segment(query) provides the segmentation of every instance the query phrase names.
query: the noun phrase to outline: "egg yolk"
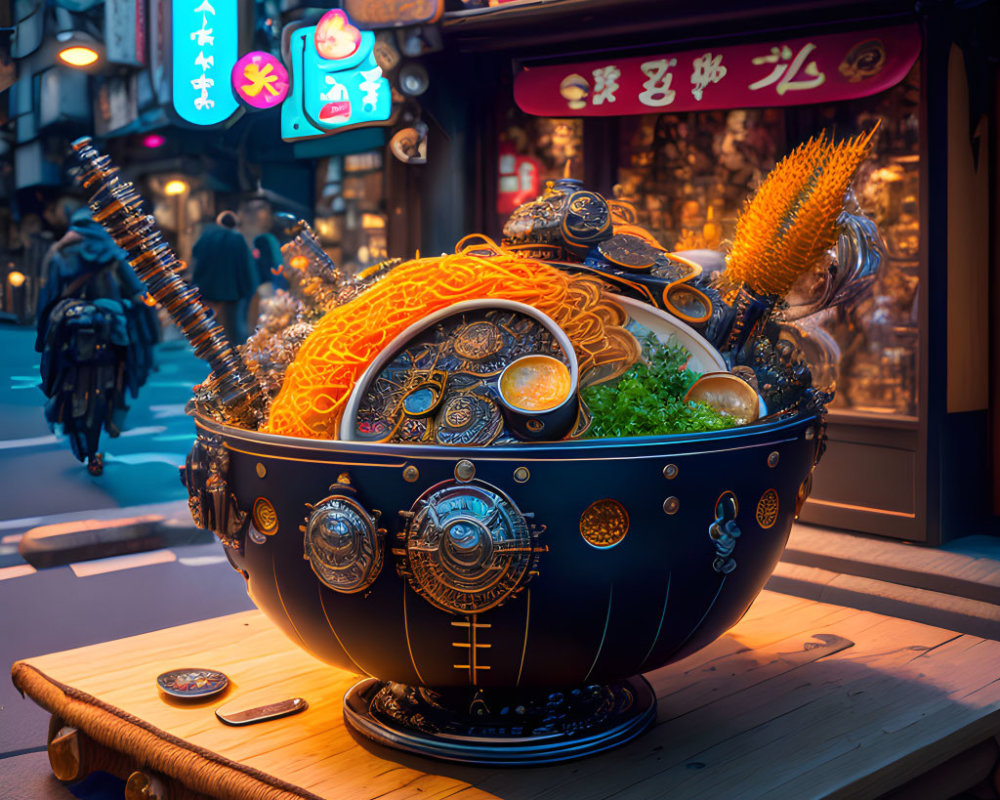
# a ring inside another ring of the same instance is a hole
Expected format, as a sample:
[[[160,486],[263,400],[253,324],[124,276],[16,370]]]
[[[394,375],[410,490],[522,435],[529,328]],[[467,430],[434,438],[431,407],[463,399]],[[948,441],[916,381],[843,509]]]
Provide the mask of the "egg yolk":
[[[530,411],[539,411],[553,408],[564,402],[570,391],[570,374],[566,365],[554,358],[543,356],[529,356],[520,360],[502,375],[500,388],[502,395],[509,404],[518,408]]]

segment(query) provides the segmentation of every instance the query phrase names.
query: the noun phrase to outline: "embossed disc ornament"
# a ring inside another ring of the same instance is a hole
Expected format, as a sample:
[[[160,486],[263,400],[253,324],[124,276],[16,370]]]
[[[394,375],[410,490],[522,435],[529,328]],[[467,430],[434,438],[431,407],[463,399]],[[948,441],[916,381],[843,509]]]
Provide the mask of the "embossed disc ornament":
[[[452,613],[477,613],[499,606],[526,585],[533,572],[538,548],[524,516],[510,499],[499,490],[486,484],[448,482],[426,492],[404,516],[409,517],[409,523],[402,535],[404,546],[393,550],[398,559],[397,569],[409,582],[412,588],[434,606]]]
[[[328,587],[342,593],[354,593],[362,591],[372,584],[381,570],[384,550],[382,540],[384,531],[376,527],[376,519],[350,496],[334,496],[324,500],[313,509],[304,531],[304,548],[305,556],[317,577]]]

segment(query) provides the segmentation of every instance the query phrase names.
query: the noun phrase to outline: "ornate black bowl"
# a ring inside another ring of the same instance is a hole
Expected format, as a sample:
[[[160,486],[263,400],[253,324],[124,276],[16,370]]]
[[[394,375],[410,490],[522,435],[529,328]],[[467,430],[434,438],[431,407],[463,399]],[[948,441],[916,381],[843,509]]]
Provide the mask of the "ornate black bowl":
[[[685,656],[713,641],[737,621],[758,594],[779,559],[823,440],[821,417],[791,411],[744,427],[714,433],[472,448],[305,440],[240,430],[197,417],[198,438],[184,470],[195,520],[222,536],[234,566],[245,576],[251,598],[293,641],[329,664],[369,676],[346,697],[345,715],[360,732],[384,743],[437,757],[476,763],[528,763],[566,759],[615,746],[640,732],[656,714],[652,691],[638,675]]]

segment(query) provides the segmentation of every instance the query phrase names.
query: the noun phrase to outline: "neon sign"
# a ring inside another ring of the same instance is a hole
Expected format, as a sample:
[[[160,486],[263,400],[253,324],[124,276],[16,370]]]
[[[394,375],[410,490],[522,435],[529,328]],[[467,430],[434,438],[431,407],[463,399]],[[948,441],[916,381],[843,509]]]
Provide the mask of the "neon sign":
[[[375,34],[370,31],[361,31],[353,25],[342,10],[334,9],[324,14],[315,26],[299,27],[290,32],[286,58],[291,67],[292,90],[282,105],[282,137],[289,141],[325,135],[345,127],[384,122],[390,118],[392,104],[391,89],[374,57]]]
[[[541,116],[616,116],[656,112],[780,106],[830,102],[868,96],[892,87],[906,76],[920,52],[921,40],[918,26],[911,24],[871,30],[820,34],[810,37],[754,44],[730,45],[639,56],[610,54],[601,60],[553,65],[522,65],[514,81],[514,99],[523,112]]]
[[[281,61],[269,53],[255,50],[243,56],[236,63],[232,72],[232,87],[239,100],[252,109],[264,110],[276,107],[284,101],[289,91],[289,78],[288,73]]]
[[[230,75],[238,56],[239,0],[172,0],[172,90],[174,110],[184,121],[201,126],[210,126],[225,122],[238,110],[239,106],[230,88]]]

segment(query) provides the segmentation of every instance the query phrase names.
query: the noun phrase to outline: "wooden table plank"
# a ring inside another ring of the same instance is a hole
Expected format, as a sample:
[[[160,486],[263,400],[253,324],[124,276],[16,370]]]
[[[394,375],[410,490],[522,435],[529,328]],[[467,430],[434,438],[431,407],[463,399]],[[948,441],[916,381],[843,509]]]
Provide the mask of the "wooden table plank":
[[[660,702],[657,724],[644,736],[612,753],[568,764],[519,770],[489,769],[440,764],[358,741],[342,724],[341,698],[358,676],[327,666],[307,655],[254,611],[28,660],[15,666],[16,683],[40,673],[155,727],[197,752],[210,751],[228,770],[253,769],[285,783],[258,796],[284,800],[298,796],[363,800],[489,800],[562,800],[641,800],[669,792],[671,798],[876,797],[1000,730],[1000,643],[903,620],[764,592],[734,630],[697,654],[648,675]],[[226,696],[193,706],[164,700],[154,686],[157,673],[183,666],[220,668],[233,682]],[[247,728],[230,728],[217,723],[213,709],[230,700],[297,696],[306,697],[311,707],[300,715]],[[60,704],[60,691],[28,691],[47,706]],[[188,778],[197,767],[185,761]]]

